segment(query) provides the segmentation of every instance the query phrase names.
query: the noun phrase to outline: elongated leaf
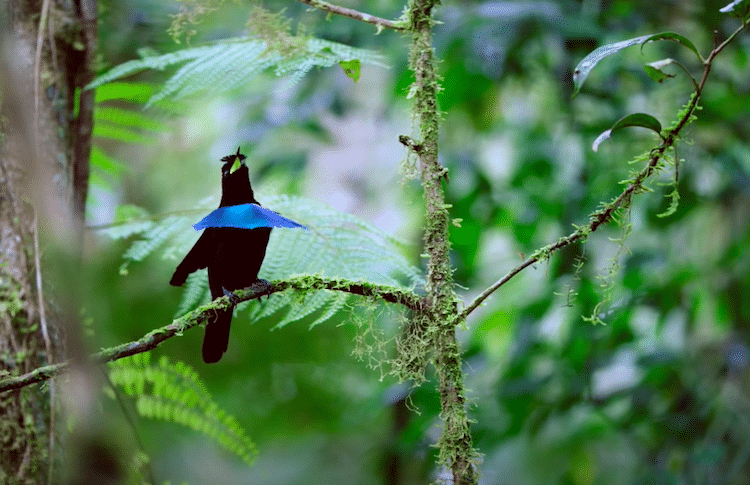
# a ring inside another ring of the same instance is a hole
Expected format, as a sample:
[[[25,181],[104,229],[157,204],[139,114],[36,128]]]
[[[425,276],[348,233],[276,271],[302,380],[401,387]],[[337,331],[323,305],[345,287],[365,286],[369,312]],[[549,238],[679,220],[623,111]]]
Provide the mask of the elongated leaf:
[[[124,128],[129,127],[140,129],[145,129],[155,131],[167,131],[166,125],[157,120],[140,112],[125,109],[117,107],[105,106],[96,106],[94,113],[94,118],[96,123],[105,122],[109,122],[116,125],[119,125]]]
[[[604,58],[628,47],[646,42],[653,35],[646,35],[611,44],[601,46],[593,51],[581,60],[576,67],[573,74],[574,86],[573,97],[578,93],[585,80],[596,65]]]
[[[253,229],[263,227],[306,228],[306,227],[282,216],[275,212],[258,205],[251,203],[218,208],[205,217],[199,222],[193,226],[197,230],[213,227],[228,227],[246,229]]]
[[[155,139],[151,136],[148,136],[139,131],[123,126],[108,124],[99,122],[94,125],[93,134],[95,137],[99,137],[140,144],[147,144],[154,143]]]
[[[599,135],[592,145],[592,150],[596,153],[600,144],[611,137],[612,133],[626,127],[642,127],[650,129],[660,135],[662,128],[660,123],[657,119],[650,115],[642,113],[635,113],[624,117],[619,120],[608,130]]]
[[[702,63],[703,59],[697,49],[691,41],[683,36],[672,32],[664,32],[655,34],[642,36],[602,46],[596,49],[579,62],[574,71],[574,91],[573,96],[577,95],[581,88],[585,80],[593,69],[602,59],[623,49],[631,46],[659,40],[669,40],[677,42],[683,45],[693,52]]]
[[[671,32],[664,32],[662,33],[655,34],[649,37],[642,43],[641,48],[641,52],[643,49],[643,45],[649,42],[660,40],[668,40],[680,43],[694,53],[700,62],[703,62],[703,58],[695,46],[690,40],[683,36],[679,34]]]
[[[193,59],[212,56],[226,47],[224,43],[219,45],[198,47],[180,50],[172,53],[147,58],[128,61],[115,67],[106,73],[98,77],[85,87],[89,89],[95,88],[113,80],[118,79],[143,70],[150,69],[162,70],[169,66],[177,64]]]
[[[157,87],[149,83],[123,82],[112,82],[105,85],[98,86],[95,95],[95,102],[98,103],[115,99],[121,100],[125,100],[137,103],[144,103],[152,96]]]

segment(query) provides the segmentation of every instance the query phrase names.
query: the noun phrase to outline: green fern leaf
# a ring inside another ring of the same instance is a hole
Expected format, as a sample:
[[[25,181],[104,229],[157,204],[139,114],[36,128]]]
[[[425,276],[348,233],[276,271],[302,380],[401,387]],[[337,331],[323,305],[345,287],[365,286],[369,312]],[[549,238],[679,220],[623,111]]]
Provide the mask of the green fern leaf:
[[[206,270],[199,270],[189,275],[186,281],[184,291],[180,302],[173,317],[177,318],[200,305],[206,303],[210,298],[210,294]]]
[[[167,80],[162,88],[147,101],[146,108],[165,99],[182,99],[202,91],[223,92],[236,88],[248,82],[263,71],[272,70],[278,76],[291,75],[285,87],[293,86],[315,67],[331,67],[342,61],[358,60],[364,64],[385,66],[382,56],[375,52],[321,39],[312,38],[308,40],[301,52],[296,50],[283,54],[268,48],[266,43],[256,38],[228,39],[212,45],[184,49],[173,53],[148,57],[123,63],[95,79],[86,89],[93,89],[115,80],[147,69],[162,70],[168,67],[185,63],[176,73]]]
[[[181,362],[171,363],[166,357],[162,357],[157,364],[150,364],[150,353],[141,353],[128,358],[120,359],[109,364],[109,376],[112,383],[120,387],[128,395],[136,399],[136,408],[140,416],[182,425],[206,435],[240,458],[248,465],[252,464],[257,453],[255,445],[247,436],[234,417],[227,413],[214,402],[195,370]]]

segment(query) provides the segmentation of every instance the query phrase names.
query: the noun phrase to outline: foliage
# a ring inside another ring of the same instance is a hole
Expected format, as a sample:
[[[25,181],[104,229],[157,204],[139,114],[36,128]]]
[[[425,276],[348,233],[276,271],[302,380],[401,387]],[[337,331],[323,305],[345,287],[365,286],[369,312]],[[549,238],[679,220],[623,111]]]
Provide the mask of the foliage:
[[[146,69],[159,70],[186,62],[146,103],[147,108],[167,98],[178,100],[209,90],[214,94],[233,90],[250,82],[263,71],[272,70],[276,76],[291,75],[286,84],[287,88],[296,84],[315,67],[330,67],[340,63],[355,60],[368,64],[383,65],[382,57],[376,53],[317,38],[309,38],[300,49],[284,52],[271,48],[265,41],[250,37],[224,40],[213,45],[182,49],[175,52],[126,62],[97,77],[87,88],[93,89],[115,80]]]
[[[161,358],[157,364],[151,364],[149,352],[111,362],[109,369],[109,377],[112,383],[118,385],[129,396],[135,398],[136,409],[139,415],[152,419],[175,423],[199,432],[209,437],[249,465],[254,461],[257,451],[255,446],[242,429],[235,418],[221,409],[211,396],[195,370],[180,361],[172,365],[166,357]]]
[[[409,263],[400,253],[402,243],[375,227],[355,217],[335,210],[323,203],[294,196],[277,196],[264,199],[264,205],[306,226],[308,230],[273,229],[266,256],[259,277],[272,280],[309,273],[398,287],[420,287],[424,284],[420,271]],[[202,210],[191,211],[195,214],[169,215],[153,221],[141,211],[130,209],[121,213],[122,219],[101,232],[115,238],[139,236],[122,255],[125,260],[120,269],[121,274],[127,274],[130,263],[141,261],[156,251],[161,251],[164,257],[172,260],[187,253],[199,235],[190,227]],[[320,291],[305,298],[304,304],[300,304],[299,296],[288,292],[275,295],[252,314],[253,318],[259,318],[281,312],[285,315],[277,323],[277,328],[319,312],[311,324],[313,326],[330,318],[344,306],[347,300],[346,293]],[[175,314],[181,315],[210,299],[205,272],[198,272],[188,278],[183,298]]]
[[[434,46],[442,65],[441,161],[450,171],[443,183],[451,218],[463,220],[450,228],[452,277],[475,296],[530,253],[538,259],[473,313],[462,336],[466,352],[446,356],[464,365],[475,445],[486,455],[479,472],[487,483],[742,483],[748,466],[743,412],[746,408],[748,290],[747,158],[746,52],[739,48],[721,57],[701,98],[701,117],[696,120],[697,94],[680,110],[686,90],[699,88],[693,65],[710,60],[699,53],[710,48],[713,30],[718,41],[729,36],[727,20],[712,6],[697,20],[686,13],[698,3],[674,16],[648,2],[610,2],[599,7],[570,0],[529,3],[488,2],[440,9]],[[335,241],[342,214],[332,214],[327,232],[316,230],[303,206],[315,203],[293,197],[290,204],[269,198],[263,203],[311,227],[310,240],[271,242],[265,277],[284,278],[294,271],[318,272],[315,262],[321,257],[327,273],[405,286],[419,284],[419,274],[401,259],[396,241],[351,222],[352,232]],[[277,412],[278,422],[300,421],[304,430],[318,390],[305,392],[319,367],[332,388],[350,391],[362,388],[312,357],[291,377],[270,371],[268,392],[255,399]],[[431,462],[425,443],[434,441],[438,397],[424,386],[413,389],[406,402],[423,414],[394,417],[394,440],[383,447],[375,431],[365,438],[379,450],[361,461],[385,461],[392,444],[408,463]],[[140,237],[126,252],[128,263],[160,251],[168,259],[182,255],[193,239],[186,216],[176,215],[155,220],[129,206],[129,221],[106,230],[114,237]],[[312,95],[338,117],[357,110],[356,104],[340,96],[322,72],[296,81],[294,96],[285,100],[307,133],[325,132],[325,126],[307,115]],[[254,318],[284,311],[283,321],[334,319],[346,300],[319,292],[298,299],[279,294],[251,310]],[[269,452],[282,462],[302,455],[312,457],[289,466],[310,473],[334,468],[319,457],[343,454],[340,448],[327,455],[312,447]],[[205,89],[197,60],[206,54],[195,53],[186,61],[193,73],[180,71],[164,102]],[[349,408],[318,419],[330,443],[341,444],[355,429]],[[643,126],[659,134],[658,144],[693,120],[685,149],[677,136],[653,159],[653,136],[644,141],[639,130],[619,130],[627,126]],[[206,299],[205,276],[191,276],[178,313]],[[373,40],[335,20],[324,27],[332,37],[358,46]],[[420,315],[410,320],[397,340],[429,346],[434,334],[425,337]],[[318,333],[299,338],[298,349],[270,360],[296,362]],[[372,244],[372,238],[384,244],[348,267],[338,260]],[[392,92],[403,98],[413,80],[404,68]],[[425,369],[424,352],[416,352],[415,377],[434,378]],[[220,89],[232,89],[229,62],[221,63]],[[724,8],[743,20],[748,2],[739,0]],[[254,69],[279,51],[270,48],[251,60]],[[618,182],[639,184],[618,203]],[[589,230],[602,214],[616,216],[614,228],[604,222]],[[152,70],[165,55],[134,62]],[[280,389],[306,398],[270,399]],[[313,72],[294,57],[292,72]],[[229,41],[190,49],[229,49]],[[589,60],[577,74],[571,69],[577,57]],[[397,259],[373,270],[383,253]],[[226,380],[225,395],[237,395],[233,379]],[[415,158],[421,140],[411,140],[409,156]],[[665,129],[660,122],[679,112],[677,121]],[[606,325],[581,325],[581,314]],[[248,355],[260,352],[257,342],[246,342]],[[637,177],[653,161],[645,185]],[[637,32],[682,31],[632,37]],[[305,257],[302,243],[311,245],[313,256]],[[575,243],[566,235],[577,223]],[[231,375],[254,380],[235,368]],[[237,39],[248,47],[258,39]],[[273,74],[281,63],[264,67]],[[631,197],[651,190],[655,196]],[[677,68],[689,77],[673,76]],[[599,152],[588,150],[594,140]]]

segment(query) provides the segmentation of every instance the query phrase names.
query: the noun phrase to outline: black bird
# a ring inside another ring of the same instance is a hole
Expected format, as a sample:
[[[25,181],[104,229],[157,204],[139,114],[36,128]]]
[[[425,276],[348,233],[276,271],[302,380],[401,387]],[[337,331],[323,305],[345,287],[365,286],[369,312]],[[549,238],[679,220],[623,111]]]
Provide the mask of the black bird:
[[[199,269],[208,268],[209,287],[213,299],[224,295],[233,296],[232,291],[250,286],[258,280],[258,274],[264,258],[271,231],[271,227],[262,227],[254,229],[242,229],[230,227],[208,227],[204,232],[176,269],[170,281],[172,286],[182,286],[189,274]],[[239,147],[237,153],[222,158],[222,196],[219,207],[224,207],[251,203],[260,205],[254,196],[249,179],[249,173],[244,161],[246,157],[241,154]],[[205,363],[217,363],[227,349],[233,308],[218,311],[208,319],[202,349],[202,356]]]

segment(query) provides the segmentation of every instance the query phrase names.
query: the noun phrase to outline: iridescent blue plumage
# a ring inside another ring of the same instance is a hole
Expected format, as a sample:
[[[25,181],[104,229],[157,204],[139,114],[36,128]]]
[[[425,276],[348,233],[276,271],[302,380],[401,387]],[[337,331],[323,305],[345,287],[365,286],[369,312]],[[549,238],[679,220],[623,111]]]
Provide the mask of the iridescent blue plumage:
[[[261,227],[300,228],[307,229],[306,227],[275,212],[253,203],[247,203],[238,205],[220,207],[209,214],[193,226],[196,230],[200,230],[208,228],[227,227],[243,229],[256,229]]]

